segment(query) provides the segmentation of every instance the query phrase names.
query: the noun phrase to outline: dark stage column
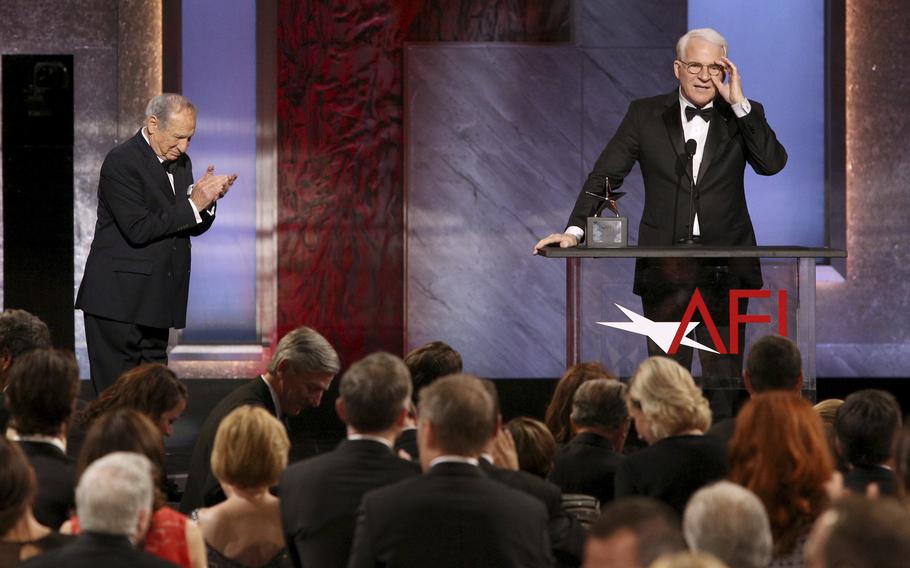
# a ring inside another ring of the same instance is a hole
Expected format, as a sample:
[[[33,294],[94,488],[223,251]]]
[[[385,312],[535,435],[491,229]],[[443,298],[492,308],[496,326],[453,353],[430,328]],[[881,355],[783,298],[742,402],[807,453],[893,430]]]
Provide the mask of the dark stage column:
[[[25,309],[41,317],[49,325],[55,346],[74,349],[74,311],[73,224],[74,220],[73,173],[73,55],[2,55],[2,104],[4,307]]]

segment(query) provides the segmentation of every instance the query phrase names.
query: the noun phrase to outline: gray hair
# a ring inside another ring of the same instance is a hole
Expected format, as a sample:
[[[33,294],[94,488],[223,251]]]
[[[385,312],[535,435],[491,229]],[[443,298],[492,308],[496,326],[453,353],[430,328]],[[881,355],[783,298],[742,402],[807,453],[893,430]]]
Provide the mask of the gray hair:
[[[696,491],[690,499],[683,515],[683,535],[691,549],[711,553],[729,565],[739,568],[765,568],[772,559],[772,535],[768,515],[761,501],[752,491],[729,481],[722,481]]]
[[[188,111],[195,115],[196,113],[196,108],[191,101],[182,95],[173,93],[163,93],[156,96],[149,101],[146,108],[146,119],[153,116],[157,118],[159,123],[163,126],[167,124],[173,115]]]
[[[278,343],[267,369],[269,373],[274,374],[285,359],[297,373],[325,373],[336,374],[340,368],[340,362],[337,352],[325,338],[314,330],[308,327],[303,326],[295,329],[285,335]]]
[[[680,60],[684,60],[686,48],[690,39],[697,38],[718,45],[722,48],[725,57],[728,53],[728,45],[726,40],[722,35],[712,28],[697,28],[689,31],[680,38],[676,45],[676,57]]]
[[[40,318],[24,310],[18,309],[6,309],[0,315],[0,354],[7,352],[14,359],[25,352],[35,349],[52,347],[48,326]]]
[[[496,411],[493,399],[480,379],[475,376],[466,374],[457,374],[441,378],[420,391],[418,410],[419,423],[427,422],[432,425],[438,447],[445,453],[466,456],[479,455],[493,434],[496,426]]]
[[[154,492],[153,487],[153,465],[147,457],[136,453],[124,452],[113,452],[89,464],[80,479],[75,494],[77,512],[82,530],[96,532],[129,536],[135,532],[141,512],[151,513]]]
[[[412,388],[410,374],[406,365],[399,357],[383,352],[376,352],[352,364],[340,380],[339,393],[345,407],[347,424],[361,433],[379,432],[390,428],[410,402]]]
[[[625,399],[627,389],[623,384],[614,379],[595,379],[583,383],[574,394],[571,417],[577,426],[586,427],[601,427],[610,430],[615,430],[621,426],[628,416],[628,410]]]

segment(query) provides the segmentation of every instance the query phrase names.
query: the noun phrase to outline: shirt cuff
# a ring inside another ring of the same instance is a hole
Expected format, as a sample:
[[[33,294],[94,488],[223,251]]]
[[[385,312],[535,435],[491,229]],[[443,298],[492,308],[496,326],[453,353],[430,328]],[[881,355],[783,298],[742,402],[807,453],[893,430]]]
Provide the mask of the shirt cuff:
[[[193,211],[196,222],[196,224],[202,223],[202,219],[199,211],[192,199],[188,199],[189,202]],[[188,198],[190,197],[195,185],[196,184],[191,184],[187,189],[186,194]]]
[[[574,235],[579,243],[583,240],[584,236],[584,231],[579,227],[574,226],[570,226],[565,230],[565,234]]]
[[[739,103],[730,106],[737,118],[742,118],[749,114],[751,110],[751,105],[747,98]]]

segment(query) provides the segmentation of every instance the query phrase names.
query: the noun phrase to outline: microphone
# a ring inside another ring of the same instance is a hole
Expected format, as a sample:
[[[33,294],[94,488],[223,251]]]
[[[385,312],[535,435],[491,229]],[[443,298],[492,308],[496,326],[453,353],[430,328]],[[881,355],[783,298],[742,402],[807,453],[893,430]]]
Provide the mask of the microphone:
[[[694,226],[694,198],[696,189],[694,175],[693,159],[697,149],[697,142],[693,139],[686,140],[685,148],[688,164],[687,163],[690,182],[689,214],[688,219],[688,233],[686,238],[680,239],[680,244],[689,246],[699,244],[699,238],[693,235]]]

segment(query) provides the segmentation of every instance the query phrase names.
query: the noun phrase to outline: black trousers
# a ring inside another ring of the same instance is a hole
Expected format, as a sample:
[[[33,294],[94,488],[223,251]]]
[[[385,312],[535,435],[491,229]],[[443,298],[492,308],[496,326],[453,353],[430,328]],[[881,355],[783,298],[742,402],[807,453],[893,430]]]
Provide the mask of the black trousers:
[[[122,373],[144,363],[158,363],[167,364],[167,350],[169,332],[169,328],[158,328],[107,319],[84,313],[86,337],[92,384],[97,395],[113,384]]]

